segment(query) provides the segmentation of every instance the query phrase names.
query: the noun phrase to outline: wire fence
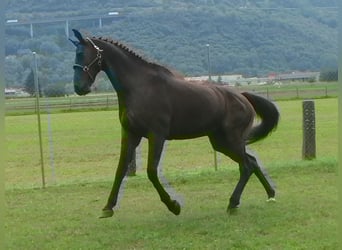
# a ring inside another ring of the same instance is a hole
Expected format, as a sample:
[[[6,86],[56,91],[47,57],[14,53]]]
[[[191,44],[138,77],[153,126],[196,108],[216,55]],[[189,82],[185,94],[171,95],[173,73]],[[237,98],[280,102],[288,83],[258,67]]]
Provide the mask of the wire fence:
[[[338,94],[338,89],[336,85],[336,87],[330,86],[326,86],[324,87],[309,87],[311,88],[303,87],[295,87],[283,89],[268,88],[261,90],[257,90],[253,91],[268,98],[269,99],[276,100],[299,99],[314,99],[321,98],[336,97]]]
[[[113,109],[117,107],[117,98],[115,94],[111,93],[112,94],[104,94],[92,95],[84,97],[79,96],[57,97],[47,97],[41,98],[40,103],[40,108],[42,112],[66,112],[71,111],[94,110]],[[6,105],[5,109],[7,115],[24,114],[28,114],[35,113],[37,110],[36,103],[34,98],[12,98],[10,99],[6,99]]]
[[[66,112],[88,110],[103,110],[116,109],[118,105],[117,97],[115,93],[109,93],[107,94],[97,94],[86,96],[49,97],[41,98],[40,105],[41,112]],[[254,88],[251,86],[238,88],[242,91],[252,91],[273,100],[302,99],[312,99],[321,98],[336,97],[338,93],[338,85],[328,85],[326,86],[309,86],[284,87],[286,88],[280,87],[279,88],[273,87],[261,87],[257,86]],[[6,98],[5,109],[7,115],[26,114],[32,114],[36,112],[36,105],[35,98]]]

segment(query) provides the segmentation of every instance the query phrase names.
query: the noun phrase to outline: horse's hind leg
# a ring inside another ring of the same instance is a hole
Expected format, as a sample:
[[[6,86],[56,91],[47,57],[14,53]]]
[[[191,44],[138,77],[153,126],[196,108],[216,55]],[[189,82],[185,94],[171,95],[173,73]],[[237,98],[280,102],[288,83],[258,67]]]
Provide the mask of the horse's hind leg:
[[[233,209],[238,208],[240,204],[240,199],[243,191],[253,171],[248,165],[244,159],[239,165],[240,175],[239,181],[238,182],[229,200],[229,203],[227,209],[228,212],[232,210]]]
[[[262,184],[263,185],[268,196],[268,200],[274,200],[275,194],[275,185],[274,183],[269,176],[267,172],[261,165],[258,161],[256,157],[250,152],[246,153],[250,163],[251,164],[252,164],[254,169],[254,173]]]
[[[171,200],[170,195],[166,192],[164,188],[161,184],[159,180],[158,173],[158,167],[162,152],[165,139],[152,135],[149,139],[148,163],[147,170],[148,177],[157,191],[159,195],[162,202],[167,206],[170,211],[176,215],[179,215],[181,210],[180,204],[175,200]]]
[[[216,134],[209,137],[211,143],[214,149],[218,151],[223,153],[239,164],[240,176],[239,180],[230,198],[228,207],[226,211],[230,211],[233,209],[238,207],[240,203],[240,198],[245,187],[249,179],[253,172],[253,166],[250,164],[245,151],[245,144],[241,137],[236,136],[235,138],[231,137],[227,137],[224,133],[220,134]]]

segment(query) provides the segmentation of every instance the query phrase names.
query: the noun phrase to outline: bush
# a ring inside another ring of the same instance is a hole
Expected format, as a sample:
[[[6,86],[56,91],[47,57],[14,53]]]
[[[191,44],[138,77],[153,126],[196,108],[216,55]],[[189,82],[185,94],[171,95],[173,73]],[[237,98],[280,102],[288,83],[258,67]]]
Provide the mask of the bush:
[[[44,95],[48,97],[58,97],[65,96],[66,92],[65,91],[65,85],[60,83],[56,83],[58,84],[51,84],[47,85],[44,89]]]
[[[338,70],[336,69],[332,70],[325,70],[320,73],[320,81],[326,81],[328,82],[333,81],[337,81],[338,79]]]

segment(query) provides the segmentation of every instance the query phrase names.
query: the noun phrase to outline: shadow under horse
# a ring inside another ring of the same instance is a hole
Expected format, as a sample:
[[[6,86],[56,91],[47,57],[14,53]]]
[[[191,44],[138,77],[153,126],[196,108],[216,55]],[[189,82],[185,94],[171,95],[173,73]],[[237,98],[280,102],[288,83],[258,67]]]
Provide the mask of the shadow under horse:
[[[113,216],[113,209],[117,203],[119,190],[137,146],[143,137],[148,139],[148,160],[147,171],[148,177],[159,194],[161,200],[174,215],[180,214],[181,207],[178,201],[172,199],[160,182],[158,174],[158,166],[165,141],[176,139],[190,139],[207,135],[214,150],[221,152],[239,164],[240,178],[230,198],[227,211],[231,211],[239,206],[241,194],[250,177],[254,173],[262,184],[270,200],[274,200],[275,194],[275,187],[267,173],[258,163],[256,158],[246,150],[246,145],[264,138],[277,126],[279,119],[279,113],[275,105],[265,98],[246,92],[241,93],[229,87],[208,82],[197,83],[186,80],[176,73],[160,65],[147,61],[119,42],[99,37],[83,37],[79,31],[73,29],[76,41],[71,40],[76,47],[76,55],[74,67],[74,84],[75,92],[79,95],[85,95],[89,93],[96,76],[100,71],[104,71],[107,75],[117,93],[119,108],[119,118],[122,129],[121,149],[119,161],[112,189],[107,202],[102,211],[102,218]],[[253,125],[256,116],[260,117],[260,123]]]

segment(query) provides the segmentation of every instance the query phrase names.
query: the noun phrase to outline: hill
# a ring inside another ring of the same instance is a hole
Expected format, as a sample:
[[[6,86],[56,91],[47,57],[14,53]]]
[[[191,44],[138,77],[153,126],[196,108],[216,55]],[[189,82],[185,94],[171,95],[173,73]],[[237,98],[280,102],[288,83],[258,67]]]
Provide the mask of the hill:
[[[281,72],[297,70],[318,70],[337,67],[337,0],[306,0],[296,1],[292,0],[260,1],[253,3],[247,0],[205,0],[177,1],[157,0],[152,1],[122,0],[117,1],[89,0],[80,1],[72,0],[61,1],[53,0],[40,1],[26,0],[18,0],[8,2],[7,18],[19,20],[47,20],[53,18],[67,19],[71,17],[97,15],[106,15],[111,11],[119,12],[119,18],[107,18],[102,20],[103,26],[99,29],[99,22],[96,18],[69,22],[69,28],[76,28],[93,35],[108,36],[126,43],[149,58],[180,71],[185,75],[196,75],[207,74],[208,70],[207,49],[206,44],[210,44],[211,70],[213,74],[224,74],[237,73],[250,76],[263,75],[273,72]],[[41,55],[40,64],[46,67],[41,73],[41,77],[46,84],[67,83],[72,81],[72,66],[75,48],[67,41],[65,34],[65,22],[34,24],[34,37],[30,37],[29,25],[7,25],[6,51],[7,57],[6,69],[8,85],[21,85],[29,71],[29,51],[35,51]]]

